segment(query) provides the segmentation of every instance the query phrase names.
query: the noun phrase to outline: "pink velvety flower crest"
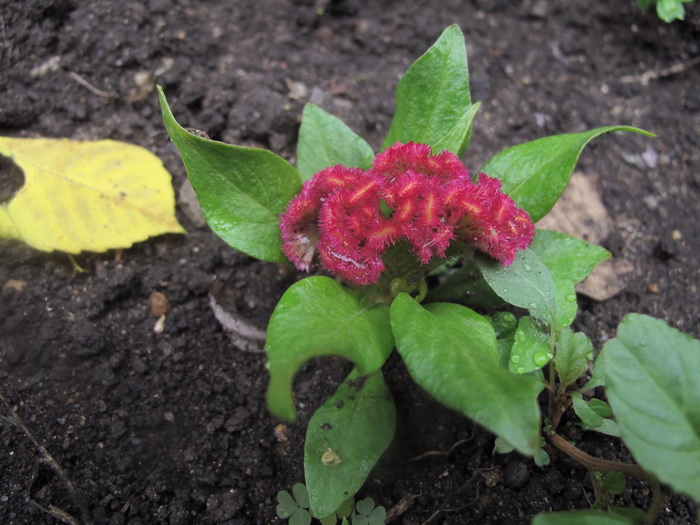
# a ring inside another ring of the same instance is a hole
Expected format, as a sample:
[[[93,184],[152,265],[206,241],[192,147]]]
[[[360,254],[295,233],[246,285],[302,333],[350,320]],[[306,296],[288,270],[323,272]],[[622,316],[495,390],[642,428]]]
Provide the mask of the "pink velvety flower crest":
[[[534,226],[527,213],[502,192],[499,180],[480,173],[477,183],[472,182],[467,169],[454,154],[446,151],[434,156],[430,146],[416,143],[397,143],[377,156],[370,171],[338,165],[324,169],[303,185],[302,190],[291,202],[281,217],[281,233],[284,254],[299,268],[308,271],[316,261],[330,272],[348,281],[362,285],[375,283],[384,269],[382,257],[388,247],[400,240],[407,240],[422,265],[434,257],[443,257],[452,240],[459,239],[490,255],[506,265],[511,264],[517,251],[528,246],[534,237]]]

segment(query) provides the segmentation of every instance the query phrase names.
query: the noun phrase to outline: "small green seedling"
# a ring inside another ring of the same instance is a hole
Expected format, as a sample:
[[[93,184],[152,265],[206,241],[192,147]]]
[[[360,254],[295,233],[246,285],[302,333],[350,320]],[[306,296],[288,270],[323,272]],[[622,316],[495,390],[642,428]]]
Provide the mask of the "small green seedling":
[[[289,518],[289,525],[309,525],[314,517],[323,525],[350,525],[349,519],[353,525],[383,525],[387,514],[383,506],[375,506],[372,498],[367,498],[355,504],[354,497],[347,499],[331,514],[321,518],[309,511],[309,496],[305,485],[301,483],[296,483],[293,488],[294,497],[284,490],[280,491],[277,496],[279,503],[277,507],[277,517],[284,519]]]

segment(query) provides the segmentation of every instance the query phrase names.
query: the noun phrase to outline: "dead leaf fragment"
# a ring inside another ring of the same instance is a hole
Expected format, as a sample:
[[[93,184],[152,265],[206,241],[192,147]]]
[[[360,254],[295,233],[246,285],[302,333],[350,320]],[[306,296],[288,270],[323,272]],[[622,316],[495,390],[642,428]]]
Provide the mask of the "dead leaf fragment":
[[[103,252],[109,249],[126,248],[149,237],[166,233],[185,233],[174,215],[175,201],[170,175],[157,157],[141,147],[111,140],[85,142],[66,139],[24,139],[0,137],[0,155],[11,158],[24,173],[25,184],[8,203],[0,206],[0,237],[19,239],[41,251],[62,251],[75,254],[85,251]]]
[[[622,291],[630,281],[634,273],[634,267],[633,263],[626,259],[618,259],[601,262],[595,269],[586,279],[576,285],[576,291],[597,301],[604,301],[613,297]]]
[[[21,280],[17,279],[8,279],[3,286],[3,290],[13,290],[17,292],[22,292],[26,285],[26,281]]]
[[[564,192],[551,211],[537,223],[537,228],[553,230],[583,239],[592,244],[599,244],[606,239],[612,230],[613,222],[602,201],[599,191],[596,186],[596,177],[578,172],[574,172],[569,184]]]
[[[572,174],[570,183],[552,210],[536,224],[538,228],[553,230],[583,239],[592,244],[600,244],[608,237],[613,228],[614,224],[603,203],[596,183],[597,177],[593,175],[585,175],[579,171]],[[583,282],[576,284],[576,291],[598,301],[604,301],[620,293],[627,286],[634,268],[632,263],[624,259],[612,259],[599,264]]]

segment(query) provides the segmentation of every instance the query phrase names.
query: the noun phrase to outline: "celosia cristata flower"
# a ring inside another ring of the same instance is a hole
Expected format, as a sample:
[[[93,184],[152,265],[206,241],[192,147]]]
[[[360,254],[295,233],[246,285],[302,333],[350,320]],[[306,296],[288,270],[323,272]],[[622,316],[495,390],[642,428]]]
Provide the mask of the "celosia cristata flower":
[[[308,270],[316,260],[329,271],[345,280],[362,285],[375,283],[384,269],[382,256],[388,247],[400,240],[407,240],[422,265],[434,257],[443,257],[452,239],[459,239],[497,259],[505,265],[511,264],[517,251],[531,244],[535,230],[529,215],[502,192],[500,180],[479,173],[477,183],[472,182],[467,169],[454,154],[446,151],[432,156],[430,145],[397,143],[376,157],[370,171],[336,165],[321,171],[303,185],[301,193],[294,198],[281,218],[281,231],[284,253],[299,269]]]

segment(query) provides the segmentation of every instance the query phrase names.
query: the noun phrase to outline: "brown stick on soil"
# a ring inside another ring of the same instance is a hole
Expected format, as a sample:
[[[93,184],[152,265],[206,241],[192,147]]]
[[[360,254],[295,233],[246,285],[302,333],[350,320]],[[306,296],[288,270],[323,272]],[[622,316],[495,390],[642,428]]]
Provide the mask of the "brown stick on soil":
[[[93,522],[84,502],[79,496],[72,482],[60,465],[49,452],[47,448],[40,442],[19,416],[12,408],[2,393],[0,393],[0,398],[8,415],[2,416],[10,423],[20,428],[23,432],[41,453],[45,460],[54,470],[65,485],[74,502],[78,505],[81,516],[81,523],[87,525],[93,525]],[[70,524],[78,522],[66,512],[52,506],[51,509],[46,509],[37,503],[33,502],[35,506],[56,518]]]
[[[548,441],[554,446],[581,464],[589,470],[608,471],[615,471],[647,481],[651,486],[654,494],[652,502],[647,512],[645,523],[652,525],[656,520],[656,518],[662,507],[664,498],[661,490],[660,483],[657,477],[641,468],[639,465],[617,462],[594,457],[586,453],[567,441],[562,437],[554,433],[547,435]]]

